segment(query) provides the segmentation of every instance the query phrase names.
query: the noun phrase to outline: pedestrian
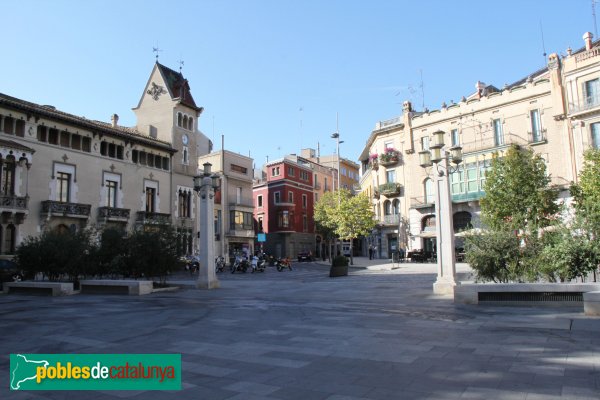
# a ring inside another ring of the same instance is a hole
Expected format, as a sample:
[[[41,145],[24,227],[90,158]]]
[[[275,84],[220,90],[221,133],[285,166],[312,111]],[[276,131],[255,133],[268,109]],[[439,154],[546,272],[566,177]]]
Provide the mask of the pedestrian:
[[[369,245],[369,250],[368,248],[369,256],[369,260],[372,260],[373,256],[373,249],[372,245]]]

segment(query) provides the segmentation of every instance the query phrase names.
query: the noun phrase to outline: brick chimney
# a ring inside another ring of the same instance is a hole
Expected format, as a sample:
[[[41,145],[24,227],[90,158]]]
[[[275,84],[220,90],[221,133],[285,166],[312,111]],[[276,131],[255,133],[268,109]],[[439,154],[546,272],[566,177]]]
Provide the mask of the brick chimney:
[[[586,50],[590,50],[592,48],[592,44],[593,34],[590,32],[586,32],[583,36],[585,43]]]
[[[111,118],[111,123],[113,128],[116,128],[118,125],[119,116],[117,114],[113,114]]]
[[[485,95],[485,87],[486,87],[485,83],[481,82],[482,81],[477,81],[475,87],[477,91],[477,97],[480,98],[484,95]]]

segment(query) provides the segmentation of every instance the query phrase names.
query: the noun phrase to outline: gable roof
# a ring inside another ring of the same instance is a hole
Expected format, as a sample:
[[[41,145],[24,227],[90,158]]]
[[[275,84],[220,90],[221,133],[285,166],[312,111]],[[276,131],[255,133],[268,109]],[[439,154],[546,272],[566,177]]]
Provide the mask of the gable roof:
[[[197,111],[201,111],[201,108],[197,106],[193,98],[187,79],[184,78],[182,74],[171,69],[157,62],[155,63],[158,68],[165,81],[170,94],[173,99],[179,99],[180,103]]]

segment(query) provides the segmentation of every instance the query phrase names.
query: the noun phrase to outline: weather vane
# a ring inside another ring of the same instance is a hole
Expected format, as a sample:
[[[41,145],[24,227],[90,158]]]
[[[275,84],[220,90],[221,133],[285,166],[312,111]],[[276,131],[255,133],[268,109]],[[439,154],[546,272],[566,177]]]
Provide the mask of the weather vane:
[[[156,53],[155,58],[156,56],[156,60],[158,63],[159,56],[159,52],[163,51],[157,47],[153,47],[153,52],[155,52]]]
[[[182,73],[182,69],[184,64],[184,61],[182,60],[179,61],[180,67],[179,65],[180,74]]]

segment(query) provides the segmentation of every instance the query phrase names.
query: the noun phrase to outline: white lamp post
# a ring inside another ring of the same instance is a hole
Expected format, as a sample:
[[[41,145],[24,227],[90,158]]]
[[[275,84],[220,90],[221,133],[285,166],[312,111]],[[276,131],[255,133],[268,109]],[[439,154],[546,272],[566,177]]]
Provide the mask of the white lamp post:
[[[433,133],[433,144],[430,149],[419,152],[420,167],[427,168],[435,164],[435,179],[436,195],[435,200],[437,247],[437,268],[438,272],[437,279],[433,286],[434,294],[453,294],[456,284],[455,251],[452,206],[450,190],[449,175],[456,171],[462,160],[462,149],[459,145],[446,150],[444,148],[444,132],[440,130]],[[455,164],[454,168],[450,167],[450,163]]]
[[[218,288],[220,285],[215,273],[214,239],[214,196],[215,190],[219,185],[219,179],[217,175],[211,174],[211,164],[207,162],[203,164],[204,168],[203,174],[193,178],[194,184],[194,190],[198,193],[200,198],[199,213],[200,221],[199,234],[200,266],[199,275],[196,284],[196,288],[209,289]]]

